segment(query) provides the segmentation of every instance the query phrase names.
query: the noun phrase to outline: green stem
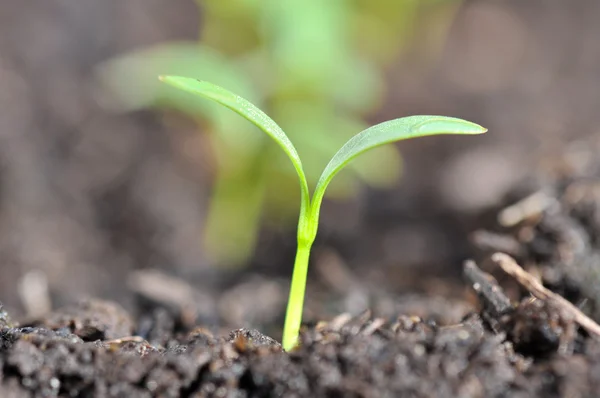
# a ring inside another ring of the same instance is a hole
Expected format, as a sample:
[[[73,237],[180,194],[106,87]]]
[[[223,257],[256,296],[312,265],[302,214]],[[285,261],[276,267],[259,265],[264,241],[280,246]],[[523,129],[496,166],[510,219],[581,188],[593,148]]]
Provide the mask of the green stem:
[[[310,251],[312,243],[308,244],[299,242],[296,255],[287,308],[283,332],[283,339],[282,343],[284,351],[289,351],[297,345],[302,316],[305,292]]]

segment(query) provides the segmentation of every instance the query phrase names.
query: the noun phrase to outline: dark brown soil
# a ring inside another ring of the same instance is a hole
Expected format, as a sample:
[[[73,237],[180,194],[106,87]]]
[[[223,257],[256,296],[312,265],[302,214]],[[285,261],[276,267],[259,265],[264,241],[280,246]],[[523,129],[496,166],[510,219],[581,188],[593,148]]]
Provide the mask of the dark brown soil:
[[[554,300],[537,299],[488,260],[492,252],[503,251],[513,256],[527,270],[555,292],[570,300],[596,321],[600,320],[599,268],[600,250],[600,164],[593,159],[595,145],[573,150],[550,164],[535,185],[521,187],[506,197],[506,206],[492,210],[489,227],[473,233],[475,261],[467,261],[464,266],[465,294],[457,308],[464,313],[461,322],[447,323],[443,314],[452,307],[418,295],[413,307],[404,305],[401,298],[388,297],[408,313],[340,315],[327,322],[317,322],[303,327],[300,347],[291,353],[283,352],[278,342],[256,330],[242,329],[226,332],[198,327],[206,317],[204,306],[214,306],[215,302],[188,289],[183,281],[169,280],[159,274],[141,274],[132,288],[139,297],[139,313],[130,314],[118,304],[93,299],[35,318],[14,323],[5,311],[0,311],[0,397],[420,397],[600,397],[600,340],[579,327],[571,313]],[[254,294],[273,288],[259,279],[251,279],[234,288],[239,300]],[[257,324],[279,322],[275,319],[260,320],[262,303],[255,308],[242,305],[240,313],[254,316]]]
[[[107,336],[106,331],[124,329],[130,326],[118,306],[105,303],[85,304],[71,309],[72,318],[64,311],[60,317],[65,323],[54,323],[55,329],[40,327],[12,328],[5,322],[0,335],[0,365],[2,369],[2,397],[109,397],[370,397],[551,397],[596,396],[600,389],[600,343],[568,331],[575,327],[568,319],[561,318],[555,308],[541,301],[526,300],[497,319],[501,330],[494,334],[478,314],[470,314],[459,325],[437,326],[415,317],[402,316],[391,321],[373,317],[368,313],[355,317],[341,315],[329,322],[316,325],[303,331],[301,348],[288,354],[283,352],[278,342],[254,330],[237,329],[224,337],[216,337],[206,330],[198,329],[182,334],[163,329],[165,320],[156,316],[145,337],[165,344],[152,344],[140,337],[92,340],[90,336]],[[96,310],[103,307],[100,324]]]

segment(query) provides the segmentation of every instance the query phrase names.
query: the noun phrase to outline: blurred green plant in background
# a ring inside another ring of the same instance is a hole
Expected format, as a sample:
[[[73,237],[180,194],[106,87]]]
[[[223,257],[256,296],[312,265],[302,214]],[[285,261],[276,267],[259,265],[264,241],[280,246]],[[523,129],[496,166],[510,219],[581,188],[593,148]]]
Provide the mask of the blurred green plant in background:
[[[290,175],[294,173],[287,160],[263,135],[245,132],[254,128],[226,110],[202,101],[192,102],[185,94],[166,89],[155,77],[162,74],[184,75],[211,81],[241,95],[265,110],[287,131],[305,162],[309,184],[314,184],[325,164],[351,135],[366,128],[365,117],[379,106],[383,98],[384,70],[413,39],[415,27],[427,23],[429,35],[418,38],[418,46],[435,51],[450,23],[460,2],[456,0],[328,0],[197,0],[202,22],[199,41],[162,44],[114,59],[101,68],[101,77],[128,110],[152,107],[173,108],[197,119],[198,126],[207,136],[214,154],[215,180],[203,242],[208,253],[220,264],[242,264],[253,251],[262,218],[287,218],[292,225],[295,221],[298,189]],[[401,162],[394,146],[385,146],[368,153],[351,165],[354,172],[341,175],[330,188],[330,193],[340,198],[350,194],[363,182],[376,187],[386,187],[398,178]]]

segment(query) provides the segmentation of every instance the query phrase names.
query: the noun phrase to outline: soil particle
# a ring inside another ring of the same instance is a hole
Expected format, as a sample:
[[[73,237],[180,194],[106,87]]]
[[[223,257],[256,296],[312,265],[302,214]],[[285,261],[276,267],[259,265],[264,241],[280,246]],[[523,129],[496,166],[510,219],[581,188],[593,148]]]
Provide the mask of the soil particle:
[[[2,328],[9,327],[13,325],[13,323],[11,319],[1,303],[0,304],[0,329]]]
[[[548,301],[544,301],[533,298],[523,299],[513,316],[509,318],[505,326],[514,345],[516,351],[530,357],[539,358],[552,355],[558,352],[565,352],[572,351],[576,332],[576,327],[573,320],[561,314],[561,310]]]

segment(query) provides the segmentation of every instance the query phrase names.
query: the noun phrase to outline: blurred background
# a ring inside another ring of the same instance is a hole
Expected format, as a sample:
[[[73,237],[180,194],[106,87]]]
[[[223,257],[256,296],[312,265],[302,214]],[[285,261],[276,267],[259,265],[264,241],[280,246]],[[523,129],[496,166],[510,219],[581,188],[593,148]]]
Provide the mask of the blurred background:
[[[461,297],[461,263],[470,253],[467,236],[508,191],[528,177],[542,155],[555,152],[572,140],[597,135],[600,104],[599,2],[593,0],[563,1],[353,0],[324,2],[317,0],[190,0],[0,1],[0,300],[14,313],[33,316],[88,296],[116,300],[132,311],[143,312],[157,303],[176,309],[188,322],[235,327],[262,327],[278,337],[293,261],[300,191],[290,162],[266,136],[234,113],[160,85],[158,74],[178,74],[212,81],[246,97],[267,112],[284,128],[297,148],[313,185],[328,160],[347,139],[373,123],[413,114],[439,114],[465,118],[488,127],[491,133],[478,137],[431,137],[377,149],[337,176],[321,212],[321,225],[311,262],[306,319],[371,308],[380,313],[417,312],[425,299],[441,318],[459,319],[465,309],[451,300]]]

